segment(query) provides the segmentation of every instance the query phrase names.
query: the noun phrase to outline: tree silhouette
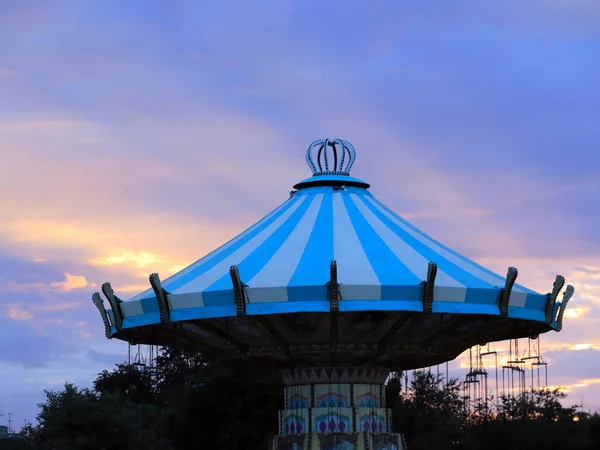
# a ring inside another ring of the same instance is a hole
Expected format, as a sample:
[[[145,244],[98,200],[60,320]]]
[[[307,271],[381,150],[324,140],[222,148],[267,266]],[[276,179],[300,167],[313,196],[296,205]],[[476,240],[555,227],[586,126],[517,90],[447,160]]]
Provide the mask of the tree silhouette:
[[[67,383],[60,392],[46,391],[46,401],[40,405],[37,425],[25,427],[19,439],[0,440],[0,450],[127,450],[141,448],[145,450],[186,450],[199,448],[213,450],[268,450],[271,436],[277,433],[277,411],[283,407],[283,386],[277,375],[231,368],[225,361],[204,359],[200,354],[173,349],[163,349],[158,356],[154,372],[119,363],[112,371],[104,370],[93,383],[93,389],[82,389]],[[486,409],[478,408],[468,412],[458,379],[447,380],[426,371],[415,371],[408,390],[403,392],[400,373],[386,384],[387,406],[393,410],[393,431],[404,433],[410,450],[435,449],[518,449],[536,450],[561,449],[600,450],[600,416],[561,406],[566,394],[559,390],[536,390],[516,397],[502,396]]]

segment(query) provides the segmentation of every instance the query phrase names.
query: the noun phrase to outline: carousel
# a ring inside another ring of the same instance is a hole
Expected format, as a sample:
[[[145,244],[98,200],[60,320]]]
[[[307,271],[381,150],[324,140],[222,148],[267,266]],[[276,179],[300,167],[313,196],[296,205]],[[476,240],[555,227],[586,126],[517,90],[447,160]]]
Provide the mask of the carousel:
[[[107,282],[101,288],[111,308],[106,308],[99,292],[92,297],[103,319],[107,338],[116,338],[129,343],[183,347],[210,355],[225,356],[228,362],[242,370],[249,367],[280,372],[285,385],[285,406],[279,413],[279,435],[273,438],[272,449],[398,450],[405,448],[402,435],[391,431],[391,411],[385,408],[385,382],[390,372],[428,367],[450,361],[474,345],[517,338],[532,338],[550,331],[560,331],[565,307],[575,291],[571,285],[563,289],[566,280],[558,274],[548,294],[541,294],[516,283],[518,270],[511,266],[504,277],[490,271],[431,238],[381,203],[369,190],[370,184],[349,175],[357,154],[351,143],[336,138],[312,142],[306,153],[306,161],[313,175],[295,184],[287,200],[238,236],[164,281],[155,272],[149,276],[149,289],[124,302]]]

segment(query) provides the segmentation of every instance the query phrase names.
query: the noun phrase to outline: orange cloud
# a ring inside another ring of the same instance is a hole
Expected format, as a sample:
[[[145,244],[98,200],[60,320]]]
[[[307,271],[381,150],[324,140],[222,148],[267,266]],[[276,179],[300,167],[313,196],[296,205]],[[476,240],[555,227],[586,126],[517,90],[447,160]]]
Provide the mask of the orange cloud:
[[[79,289],[87,287],[96,287],[95,283],[89,283],[87,279],[83,276],[79,276],[68,274],[70,273],[65,273],[66,280],[62,282],[55,282],[50,284],[49,286],[63,289],[69,291],[67,290]]]
[[[24,253],[29,249],[36,254],[38,258],[48,258],[60,248],[78,251],[81,255],[92,254],[92,258],[82,256],[82,260],[92,265],[102,267],[121,266],[133,269],[149,269],[139,274],[145,277],[151,272],[174,273],[216,248],[242,231],[248,224],[258,220],[260,216],[239,219],[239,224],[202,221],[189,218],[178,218],[174,225],[172,216],[155,214],[151,216],[141,213],[120,222],[108,223],[86,223],[52,219],[28,220],[24,219],[16,220],[4,229],[8,231],[7,239],[18,245]],[[52,247],[44,254],[39,248]],[[197,236],[205,236],[201,241]]]
[[[590,311],[590,308],[584,307],[579,307],[577,308],[567,308],[565,311],[564,317],[570,319],[582,318],[584,317],[586,313]]]
[[[143,268],[152,265],[156,265],[161,259],[156,255],[146,252],[141,252],[123,251],[121,255],[98,257],[89,261],[90,264],[100,266],[126,263],[138,267]]]
[[[568,346],[570,350],[581,350],[594,349],[598,348],[598,346],[590,343],[581,343],[583,344],[578,344],[570,345]]]
[[[26,292],[53,291],[68,291],[77,289],[81,289],[89,287],[91,288],[96,287],[96,283],[89,283],[87,279],[83,276],[73,275],[68,273],[64,273],[65,277],[65,281],[59,281],[48,283],[48,284],[36,282],[30,283],[6,283],[2,286],[4,291],[9,292],[28,293]]]

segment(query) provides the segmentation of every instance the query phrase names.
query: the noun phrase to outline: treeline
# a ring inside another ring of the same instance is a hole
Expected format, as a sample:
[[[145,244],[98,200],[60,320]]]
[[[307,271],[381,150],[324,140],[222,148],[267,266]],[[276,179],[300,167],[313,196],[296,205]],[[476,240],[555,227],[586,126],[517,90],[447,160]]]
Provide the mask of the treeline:
[[[0,441],[0,450],[191,450],[268,450],[271,435],[277,434],[277,411],[283,407],[283,387],[277,376],[233,369],[218,361],[207,361],[200,355],[165,348],[158,357],[154,373],[125,363],[98,375],[91,389],[84,389],[68,384],[59,392],[46,392],[46,400],[40,407],[36,425],[26,427],[18,437]],[[600,450],[600,418],[597,414],[591,415],[560,405],[566,395],[558,391],[540,391],[528,392],[518,397],[503,397],[472,405],[463,396],[461,387],[457,380],[447,380],[425,371],[414,373],[407,390],[398,378],[393,378],[387,385],[387,406],[393,410],[393,431],[404,433],[410,450],[435,449],[537,450],[565,449]]]

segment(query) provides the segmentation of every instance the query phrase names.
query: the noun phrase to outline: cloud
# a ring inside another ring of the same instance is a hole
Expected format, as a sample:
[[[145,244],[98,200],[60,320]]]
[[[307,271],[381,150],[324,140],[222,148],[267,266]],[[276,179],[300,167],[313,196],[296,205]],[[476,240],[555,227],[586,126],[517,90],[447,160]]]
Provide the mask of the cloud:
[[[65,281],[55,281],[48,284],[38,283],[2,283],[2,290],[6,292],[10,292],[14,293],[19,292],[25,293],[34,291],[49,290],[70,291],[68,290],[81,289],[87,287],[96,287],[96,283],[89,283],[84,276],[72,275],[68,273],[64,273]]]
[[[34,262],[30,258],[2,253],[0,257],[0,345],[0,395],[3,399],[3,410],[12,413],[18,427],[24,419],[33,420],[38,412],[36,405],[44,400],[43,389],[58,390],[69,380],[81,386],[90,386],[97,373],[125,359],[128,347],[124,342],[108,341],[104,338],[101,320],[90,299],[92,285],[88,284],[85,276],[65,276],[65,267],[78,265],[71,261],[63,259]],[[16,291],[9,288],[11,284],[18,283],[29,288]],[[64,281],[52,281],[58,278]]]
[[[52,286],[57,286],[62,288],[66,290],[79,289],[87,287],[96,287],[96,283],[89,283],[85,277],[83,276],[72,275],[68,273],[65,273],[66,281],[56,283]]]
[[[511,265],[519,267],[519,282],[548,293],[558,272],[577,288],[561,332],[542,336],[543,347],[555,362],[551,370],[553,382],[580,386],[585,378],[571,379],[566,362],[575,354],[595,357],[597,330],[600,313],[600,226],[596,144],[599,140],[596,79],[600,76],[597,31],[600,9],[597,2],[578,0],[480,2],[465,0],[452,3],[428,0],[421,2],[382,2],[358,10],[353,2],[279,2],[268,9],[260,2],[216,3],[199,7],[186,1],[145,7],[143,13],[123,5],[109,11],[71,2],[46,2],[33,8],[26,2],[0,5],[0,40],[12,44],[1,56],[0,154],[11,163],[0,166],[0,202],[0,237],[7,252],[0,253],[0,319],[11,331],[10,363],[0,364],[4,385],[23,379],[29,359],[15,353],[20,339],[35,352],[42,341],[54,345],[58,362],[42,358],[28,388],[75,375],[83,380],[122,349],[103,337],[102,323],[89,298],[100,283],[110,280],[118,295],[124,298],[148,287],[148,273],[158,271],[163,279],[230,239],[284,201],[293,183],[309,175],[302,158],[306,146],[317,137],[349,138],[359,150],[353,174],[372,183],[372,192],[383,202],[444,243],[502,274]],[[323,26],[315,16],[336,18],[340,26]],[[575,388],[598,393],[596,384]]]
[[[590,364],[590,361],[596,361],[600,356],[600,349],[595,349],[588,348],[574,351],[565,350],[553,351],[545,353],[545,358],[554,363],[554,373],[559,372],[562,378],[567,380],[571,380],[593,379],[598,378],[598,368]],[[572,382],[570,383],[577,384]]]
[[[36,331],[34,327],[21,321],[6,320],[0,318],[0,361],[29,367],[42,367],[74,350],[71,344],[63,341],[50,335],[43,335]]]
[[[15,307],[10,307],[8,308],[7,308],[5,313],[8,318],[14,321],[23,321],[31,319],[34,317],[29,311],[20,309]]]

